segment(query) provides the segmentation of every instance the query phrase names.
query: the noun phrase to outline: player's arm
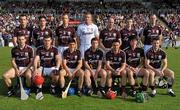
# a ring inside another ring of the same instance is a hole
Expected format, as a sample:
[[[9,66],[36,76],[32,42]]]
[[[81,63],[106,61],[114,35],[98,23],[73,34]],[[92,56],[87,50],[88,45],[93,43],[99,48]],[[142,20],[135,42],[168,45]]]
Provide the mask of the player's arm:
[[[122,63],[120,68],[119,69],[120,72],[124,70],[126,67],[126,63]]]
[[[77,48],[81,47],[80,46],[80,41],[81,31],[80,26],[78,26],[77,30],[76,34],[77,32]]]
[[[166,58],[162,60],[163,65],[161,70],[164,71],[167,67],[167,58]]]
[[[58,68],[59,69],[61,65],[61,58],[59,54],[58,53],[55,57],[56,61],[56,68]]]
[[[158,71],[150,65],[150,60],[146,58],[145,60],[145,64],[146,68],[150,69],[154,71]]]
[[[17,64],[16,66],[15,58],[12,58],[11,62],[12,64],[12,66],[15,70],[16,75],[20,74],[19,73],[19,70]]]
[[[89,71],[93,71],[92,70],[87,61],[86,60],[84,61],[85,67],[85,68],[89,70]]]
[[[102,66],[102,60],[99,60],[98,62],[98,66],[96,70],[96,74],[97,73],[101,70]]]
[[[67,60],[65,59],[63,59],[63,64],[62,62],[63,67],[68,74],[72,74],[71,73],[67,65]]]
[[[78,70],[80,70],[82,66],[82,59],[80,59],[79,61],[78,59],[78,64],[74,71],[73,72],[74,75]]]
[[[38,68],[38,64],[40,60],[40,59],[39,55],[36,55],[34,59],[33,66],[34,70],[34,74],[36,74]]]
[[[115,72],[115,68],[114,70],[110,65],[110,61],[106,61],[106,65],[107,69],[111,70],[109,71]]]

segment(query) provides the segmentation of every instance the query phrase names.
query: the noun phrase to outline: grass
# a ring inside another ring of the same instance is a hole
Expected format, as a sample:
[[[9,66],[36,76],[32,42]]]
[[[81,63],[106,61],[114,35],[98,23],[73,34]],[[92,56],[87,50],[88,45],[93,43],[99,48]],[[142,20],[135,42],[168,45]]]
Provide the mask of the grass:
[[[175,78],[174,92],[175,90],[177,96],[174,98],[166,95],[166,90],[162,89],[158,89],[158,93],[156,97],[154,98],[150,98],[149,102],[143,103],[136,103],[133,98],[129,97],[125,100],[123,100],[119,97],[114,100],[101,99],[96,97],[90,97],[84,96],[80,98],[76,96],[71,96],[66,99],[60,99],[49,94],[45,94],[45,99],[41,101],[39,101],[35,100],[35,96],[33,93],[32,96],[26,101],[22,101],[17,97],[13,97],[9,98],[5,96],[7,90],[5,87],[1,77],[0,78],[0,110],[11,110],[15,109],[22,110],[68,110],[72,109],[75,110],[125,110],[174,110],[180,110],[180,76],[179,71],[180,73],[180,66],[179,68],[180,62],[180,53],[179,49],[176,50],[172,48],[172,49],[165,50],[168,54],[169,67],[173,70],[175,71]],[[0,75],[10,67],[10,48],[0,48]]]

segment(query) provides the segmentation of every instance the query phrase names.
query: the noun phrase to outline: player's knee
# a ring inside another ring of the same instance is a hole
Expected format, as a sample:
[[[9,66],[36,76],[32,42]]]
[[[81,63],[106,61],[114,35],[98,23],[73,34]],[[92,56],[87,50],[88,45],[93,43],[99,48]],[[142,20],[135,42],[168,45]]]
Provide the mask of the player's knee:
[[[149,77],[149,71],[148,70],[144,70],[143,75],[144,73],[144,77]]]
[[[122,69],[121,76],[126,76],[126,72],[127,71],[123,70]]]
[[[105,70],[101,70],[101,76],[102,78],[106,78],[107,76],[107,74]]]

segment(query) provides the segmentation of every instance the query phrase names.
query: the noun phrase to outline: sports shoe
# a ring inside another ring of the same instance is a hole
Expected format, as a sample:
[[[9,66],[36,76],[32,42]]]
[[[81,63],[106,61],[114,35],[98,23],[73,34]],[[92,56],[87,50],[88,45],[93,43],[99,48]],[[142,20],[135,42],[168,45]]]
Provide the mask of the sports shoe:
[[[93,94],[93,90],[91,89],[89,89],[87,93],[88,96],[92,96]]]
[[[150,95],[151,97],[155,97],[156,95],[156,90],[152,90],[151,94]]]
[[[168,89],[168,95],[173,96],[171,97],[176,97],[176,96],[173,90],[172,89]]]
[[[133,91],[132,90],[130,94],[132,97],[136,97],[135,96],[137,92],[134,90]]]
[[[14,93],[15,93],[13,89],[11,91],[10,89],[7,93],[8,97],[12,97],[10,96],[14,95]]]
[[[36,100],[42,100],[44,97],[42,93],[43,92],[38,92],[36,95]]]
[[[54,95],[55,95],[56,92],[54,87],[50,87],[50,93]]]
[[[79,90],[78,89],[77,94],[80,98],[82,96],[82,92]]]

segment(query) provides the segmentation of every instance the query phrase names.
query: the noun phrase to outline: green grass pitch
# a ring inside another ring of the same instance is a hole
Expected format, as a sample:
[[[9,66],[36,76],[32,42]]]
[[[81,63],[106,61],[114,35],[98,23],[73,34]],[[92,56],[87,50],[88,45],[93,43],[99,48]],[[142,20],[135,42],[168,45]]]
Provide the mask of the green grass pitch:
[[[180,50],[178,49],[176,50],[172,48],[167,50],[166,51],[168,55],[168,67],[175,71],[175,81],[174,90],[177,96],[174,98],[167,95],[165,95],[167,90],[163,89],[158,89],[158,93],[156,97],[154,98],[150,98],[149,102],[143,103],[136,103],[133,98],[129,97],[125,100],[123,100],[119,97],[118,97],[114,100],[101,99],[96,97],[90,97],[84,96],[80,98],[76,96],[71,96],[66,99],[60,99],[49,94],[45,94],[45,96],[44,100],[40,101],[35,100],[35,96],[33,93],[32,96],[26,101],[22,101],[18,98],[17,97],[13,97],[9,98],[5,96],[7,90],[4,85],[4,83],[1,77],[0,78],[0,110],[180,110]],[[10,48],[5,47],[7,48],[0,48],[0,75],[10,67]]]

